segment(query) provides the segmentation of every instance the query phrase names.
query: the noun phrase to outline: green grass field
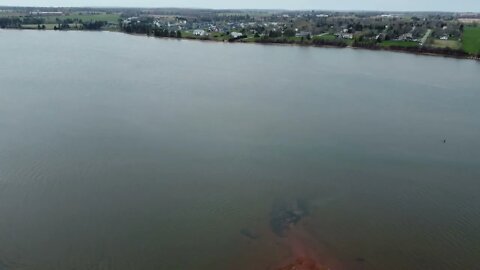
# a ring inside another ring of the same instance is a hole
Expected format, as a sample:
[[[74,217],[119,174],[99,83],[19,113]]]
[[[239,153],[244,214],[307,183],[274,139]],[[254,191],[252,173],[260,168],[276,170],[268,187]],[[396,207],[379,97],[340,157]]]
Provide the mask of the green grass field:
[[[466,52],[471,54],[480,53],[480,27],[468,27],[464,29],[463,42],[463,48]]]
[[[459,49],[461,48],[461,44],[459,41],[455,40],[446,40],[434,39],[432,45],[433,47],[438,48],[446,48],[455,49]]]
[[[181,32],[182,36],[182,37],[187,38],[192,38],[194,37],[191,31],[183,31]]]
[[[36,30],[38,29],[38,25],[36,24],[24,24],[26,25],[22,25],[22,29],[31,29]],[[58,25],[56,24],[45,24],[45,30],[54,30],[54,27]]]
[[[418,47],[418,43],[413,41],[384,41],[378,44],[382,47],[390,47],[394,46],[407,47]]]
[[[314,36],[313,39],[316,40],[334,40],[338,38],[333,34],[325,34],[327,35],[318,36]]]
[[[221,41],[229,40],[232,37],[230,36],[225,34],[219,33],[212,33],[210,36],[210,38],[214,40]]]

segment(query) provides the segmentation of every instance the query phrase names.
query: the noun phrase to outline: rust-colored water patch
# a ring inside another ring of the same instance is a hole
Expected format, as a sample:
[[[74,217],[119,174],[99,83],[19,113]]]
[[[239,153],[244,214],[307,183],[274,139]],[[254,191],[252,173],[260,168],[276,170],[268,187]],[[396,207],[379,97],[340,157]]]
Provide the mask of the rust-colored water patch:
[[[319,256],[320,252],[314,243],[313,238],[310,238],[307,232],[299,225],[293,228],[290,228],[286,234],[286,239],[291,251],[291,257],[287,261],[277,268],[277,270],[330,270],[330,268],[326,266],[325,261]]]

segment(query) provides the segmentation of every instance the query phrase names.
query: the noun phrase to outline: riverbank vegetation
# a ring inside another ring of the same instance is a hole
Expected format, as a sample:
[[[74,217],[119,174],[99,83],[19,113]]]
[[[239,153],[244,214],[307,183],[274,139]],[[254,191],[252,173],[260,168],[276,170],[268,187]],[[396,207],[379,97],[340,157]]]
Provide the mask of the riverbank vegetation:
[[[410,52],[449,55],[459,57],[479,58],[480,52],[480,28],[476,23],[480,17],[480,14],[461,15],[454,13],[441,13],[427,12],[388,14],[377,12],[341,12],[295,11],[204,10],[196,9],[124,9],[38,8],[11,8],[0,11],[0,28],[51,30],[97,30],[118,31],[159,37],[180,38],[232,42],[290,44],[309,46],[320,46],[353,47],[383,50],[400,50]]]

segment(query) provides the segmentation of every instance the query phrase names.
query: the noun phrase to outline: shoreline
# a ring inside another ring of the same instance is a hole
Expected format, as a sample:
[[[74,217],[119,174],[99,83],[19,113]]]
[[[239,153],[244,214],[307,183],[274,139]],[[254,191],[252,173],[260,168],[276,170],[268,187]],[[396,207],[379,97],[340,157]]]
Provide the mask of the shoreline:
[[[228,42],[225,43],[231,43],[254,44],[264,45],[295,46],[305,47],[328,48],[334,48],[341,49],[346,48],[358,50],[379,51],[391,52],[404,53],[414,55],[418,55],[439,57],[452,58],[456,59],[469,60],[480,61],[480,57],[476,57],[472,55],[467,55],[463,56],[438,53],[429,52],[413,51],[398,49],[393,49],[386,47],[377,47],[373,48],[367,47],[358,47],[349,45],[345,46],[326,45],[308,44],[291,43],[261,42],[246,42],[242,41]],[[218,42],[214,40],[210,40],[210,41]],[[200,40],[198,39],[190,39],[193,40]]]
[[[66,32],[70,31],[87,32],[103,32],[118,33],[136,36],[140,36],[152,38],[176,40],[185,40],[207,42],[236,44],[251,44],[273,46],[293,46],[304,47],[327,48],[331,48],[344,49],[342,48],[356,49],[374,51],[380,51],[402,53],[414,55],[419,55],[437,57],[452,58],[452,59],[480,61],[480,58],[473,55],[455,55],[442,53],[415,51],[384,47],[365,47],[348,45],[346,46],[340,46],[325,44],[326,45],[294,43],[296,42],[289,43],[281,42],[265,42],[234,40],[236,41],[222,40],[206,39],[187,37],[182,37],[178,38],[174,37],[160,37],[152,35],[133,33],[128,33],[123,31],[101,30],[78,30],[74,29],[66,30],[35,29],[15,28],[6,28],[0,30],[18,30],[22,31],[26,30],[35,31],[53,31]]]

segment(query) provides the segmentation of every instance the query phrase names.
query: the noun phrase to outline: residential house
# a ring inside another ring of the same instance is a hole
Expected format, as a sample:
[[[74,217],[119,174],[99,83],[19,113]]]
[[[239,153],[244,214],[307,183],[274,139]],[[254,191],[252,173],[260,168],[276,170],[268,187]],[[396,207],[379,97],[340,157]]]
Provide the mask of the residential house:
[[[194,36],[206,36],[207,34],[207,32],[206,31],[201,29],[196,29],[198,30],[194,30],[193,33]]]
[[[311,32],[302,31],[297,33],[296,32],[296,37],[302,37],[306,38],[312,35]]]
[[[231,32],[230,36],[231,35],[233,38],[239,38],[243,36],[243,34],[239,32]]]

